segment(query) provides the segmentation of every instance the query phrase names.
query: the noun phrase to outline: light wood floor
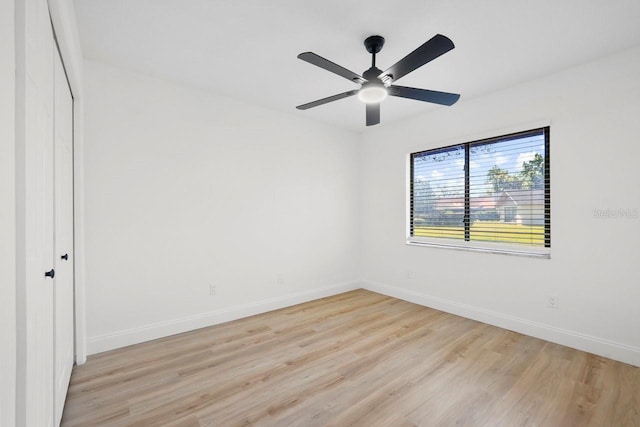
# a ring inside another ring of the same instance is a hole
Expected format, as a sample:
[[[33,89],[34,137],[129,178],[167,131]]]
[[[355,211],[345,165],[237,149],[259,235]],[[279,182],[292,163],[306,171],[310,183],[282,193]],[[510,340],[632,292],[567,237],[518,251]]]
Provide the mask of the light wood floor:
[[[74,370],[62,424],[66,426],[331,426],[522,426],[640,426],[640,369],[632,366],[367,291],[359,290],[261,315],[96,355]]]

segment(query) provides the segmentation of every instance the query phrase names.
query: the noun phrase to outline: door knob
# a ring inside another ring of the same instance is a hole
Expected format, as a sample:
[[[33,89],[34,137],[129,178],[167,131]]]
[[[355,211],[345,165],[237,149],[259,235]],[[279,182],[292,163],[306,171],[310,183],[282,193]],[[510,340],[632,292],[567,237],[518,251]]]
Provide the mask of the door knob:
[[[53,279],[55,275],[55,270],[53,269],[49,270],[51,271],[45,272],[45,277],[49,277]]]
[[[61,256],[61,259],[64,260],[68,260],[68,254],[65,254]]]

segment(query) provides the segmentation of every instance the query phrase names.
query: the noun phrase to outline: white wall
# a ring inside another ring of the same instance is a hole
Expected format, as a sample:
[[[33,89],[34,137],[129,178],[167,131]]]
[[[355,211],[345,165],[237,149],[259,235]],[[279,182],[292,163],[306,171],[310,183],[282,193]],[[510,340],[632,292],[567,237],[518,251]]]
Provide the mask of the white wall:
[[[640,170],[638,163],[640,156],[640,48],[479,98],[461,101],[453,107],[402,122],[381,126],[365,133],[362,148],[362,261],[365,286],[371,289],[636,364],[640,366],[640,269],[640,218],[599,219],[593,216],[593,209],[640,209]],[[551,120],[552,250],[549,260],[411,246],[405,244],[406,210],[406,153],[502,134],[505,130],[527,130],[528,124],[539,120]],[[559,296],[559,310],[547,309],[547,295]]]
[[[15,44],[14,1],[3,1],[0,5],[0,172],[0,269],[2,276],[0,283],[0,426],[10,426],[15,424],[16,348],[16,320],[15,313],[16,303],[15,224]]]
[[[88,352],[92,353],[230,319],[358,287],[359,177],[359,136],[300,118],[285,114],[176,86],[166,82],[92,62],[85,62],[85,152],[86,284]],[[217,286],[217,295],[210,296],[210,285]]]

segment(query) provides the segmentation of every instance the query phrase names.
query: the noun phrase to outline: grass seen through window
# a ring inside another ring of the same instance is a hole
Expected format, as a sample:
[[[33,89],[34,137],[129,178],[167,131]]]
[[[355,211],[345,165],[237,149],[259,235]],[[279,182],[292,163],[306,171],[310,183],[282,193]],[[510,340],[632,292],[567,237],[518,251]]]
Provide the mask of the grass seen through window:
[[[544,246],[544,226],[529,226],[525,225],[500,222],[480,221],[476,221],[471,225],[470,232],[471,240],[490,242],[498,242],[537,246]],[[421,237],[434,237],[458,239],[464,239],[464,226],[426,226],[414,225],[414,236]]]

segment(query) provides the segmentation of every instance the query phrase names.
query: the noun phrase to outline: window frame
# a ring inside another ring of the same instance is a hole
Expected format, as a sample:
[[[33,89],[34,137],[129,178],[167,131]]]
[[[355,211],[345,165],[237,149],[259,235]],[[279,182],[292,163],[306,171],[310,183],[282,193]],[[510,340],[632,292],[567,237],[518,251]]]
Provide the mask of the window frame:
[[[548,124],[533,126],[527,130],[510,131],[500,135],[464,142],[459,142],[431,149],[411,151],[407,155],[406,244],[411,245],[503,254],[550,259],[551,247],[551,203],[550,164],[550,125]],[[470,147],[478,145],[489,144],[519,137],[525,137],[529,134],[539,133],[544,132],[544,213],[544,231],[545,247],[539,246],[520,245],[515,243],[493,242],[470,240],[471,213],[470,204]],[[414,193],[414,155],[430,152],[444,151],[463,145],[465,162],[464,169],[465,193],[464,228],[464,240],[439,237],[427,237],[413,236],[412,208]]]

